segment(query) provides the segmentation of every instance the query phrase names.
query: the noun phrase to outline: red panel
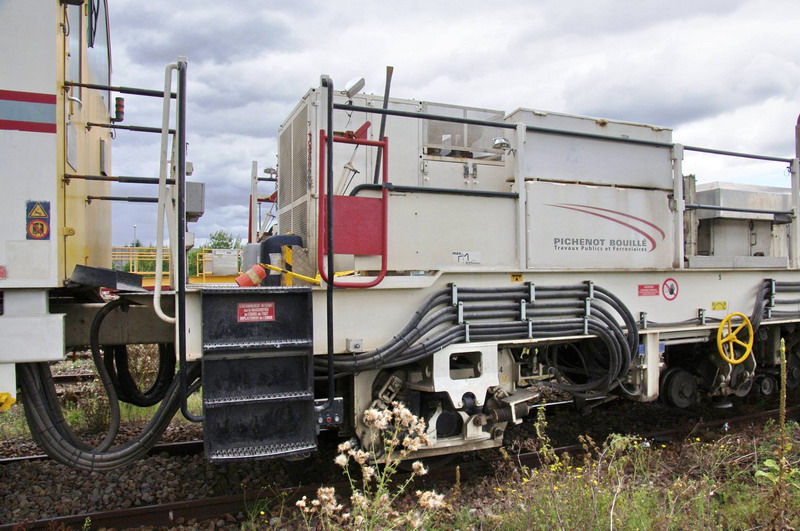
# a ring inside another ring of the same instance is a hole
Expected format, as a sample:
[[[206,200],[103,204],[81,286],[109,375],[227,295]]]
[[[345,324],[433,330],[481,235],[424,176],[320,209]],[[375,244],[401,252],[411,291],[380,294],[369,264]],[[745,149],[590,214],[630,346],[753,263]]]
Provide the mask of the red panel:
[[[56,124],[52,124],[32,122],[5,120],[0,120],[0,130],[14,130],[32,132],[52,133],[56,133]]]
[[[376,255],[382,255],[383,219],[382,200],[377,198],[350,196],[334,196],[334,242],[335,254]]]
[[[55,104],[57,100],[55,94],[47,94],[26,92],[5,90],[0,90],[0,100],[4,100],[28,102],[51,104]]]

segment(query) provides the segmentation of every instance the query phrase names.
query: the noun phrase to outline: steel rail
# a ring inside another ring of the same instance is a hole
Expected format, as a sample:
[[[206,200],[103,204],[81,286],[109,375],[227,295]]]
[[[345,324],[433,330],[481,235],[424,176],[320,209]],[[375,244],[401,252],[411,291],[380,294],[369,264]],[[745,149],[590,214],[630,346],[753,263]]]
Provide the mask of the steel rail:
[[[86,381],[91,381],[96,379],[97,377],[96,373],[92,372],[86,372],[88,373],[68,374],[56,374],[52,375],[55,384],[74,384]]]
[[[164,453],[171,457],[198,455],[202,453],[204,448],[204,442],[201,440],[194,440],[190,441],[182,441],[156,444],[146,455],[154,455]],[[0,466],[26,462],[43,461],[51,459],[48,455],[42,454],[0,458]]]

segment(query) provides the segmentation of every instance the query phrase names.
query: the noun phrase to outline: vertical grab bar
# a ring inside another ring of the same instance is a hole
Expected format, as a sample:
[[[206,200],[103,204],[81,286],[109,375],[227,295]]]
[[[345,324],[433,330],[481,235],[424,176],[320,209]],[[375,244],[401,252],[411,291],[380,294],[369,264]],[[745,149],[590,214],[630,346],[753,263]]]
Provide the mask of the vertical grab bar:
[[[200,422],[204,420],[203,416],[193,415],[188,409],[188,392],[186,346],[186,295],[187,273],[186,232],[186,111],[187,61],[185,57],[179,57],[177,70],[178,74],[177,117],[176,123],[177,151],[177,247],[178,264],[176,268],[177,286],[177,311],[178,327],[177,331],[179,366],[179,378],[181,401],[181,412],[186,419],[193,422]]]
[[[333,283],[328,283],[326,287],[327,339],[327,379],[328,395],[325,404],[315,406],[315,411],[321,412],[332,408],[335,396],[334,357],[334,304]],[[321,85],[326,88],[327,103],[326,110],[326,125],[328,133],[324,148],[328,160],[332,159],[333,153],[333,80],[324,74],[321,78]],[[327,200],[326,220],[328,248],[327,262],[329,270],[334,271],[333,232],[333,197],[332,193],[326,198],[320,197],[319,201]],[[325,177],[327,181],[327,188],[332,191],[333,185],[333,171],[330,163]],[[325,269],[320,263],[320,270]]]
[[[154,299],[154,309],[159,318],[168,323],[175,324],[177,318],[166,315],[162,309],[161,302],[163,275],[163,235],[165,210],[167,198],[167,187],[166,183],[167,177],[167,157],[171,100],[172,71],[178,69],[178,63],[170,63],[165,68],[164,94],[162,110],[162,122],[161,145],[158,190],[157,224],[156,233],[156,253]]]

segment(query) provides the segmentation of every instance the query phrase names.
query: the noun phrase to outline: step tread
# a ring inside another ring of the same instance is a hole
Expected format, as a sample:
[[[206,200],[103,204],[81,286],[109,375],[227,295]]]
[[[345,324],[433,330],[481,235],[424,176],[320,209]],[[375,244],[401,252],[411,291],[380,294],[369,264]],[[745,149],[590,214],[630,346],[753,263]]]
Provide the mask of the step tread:
[[[247,404],[267,402],[278,402],[304,400],[309,400],[313,398],[313,393],[306,391],[288,391],[290,392],[268,393],[255,395],[233,396],[210,398],[204,398],[203,402],[206,407],[224,406],[236,404]]]
[[[307,339],[296,339],[298,340],[285,339],[276,341],[253,341],[231,342],[210,342],[204,343],[203,348],[204,352],[215,353],[213,352],[228,351],[232,352],[244,350],[272,350],[288,348],[312,347],[312,341]]]
[[[208,455],[210,461],[244,459],[262,457],[271,457],[301,453],[315,450],[317,446],[315,441],[297,441],[299,442],[284,443],[269,445],[257,445],[229,448],[211,451]]]

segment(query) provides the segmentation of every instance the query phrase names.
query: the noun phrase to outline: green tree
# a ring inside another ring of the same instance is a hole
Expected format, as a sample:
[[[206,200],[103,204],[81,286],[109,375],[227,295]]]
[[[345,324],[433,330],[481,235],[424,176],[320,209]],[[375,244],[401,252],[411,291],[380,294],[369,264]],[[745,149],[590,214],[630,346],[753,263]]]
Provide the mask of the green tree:
[[[237,249],[241,248],[242,242],[241,238],[223,230],[218,230],[210,234],[208,243],[203,247],[215,249]]]
[[[187,256],[187,263],[190,276],[198,276],[198,262],[197,255],[201,253],[202,249],[196,247],[190,250]]]

